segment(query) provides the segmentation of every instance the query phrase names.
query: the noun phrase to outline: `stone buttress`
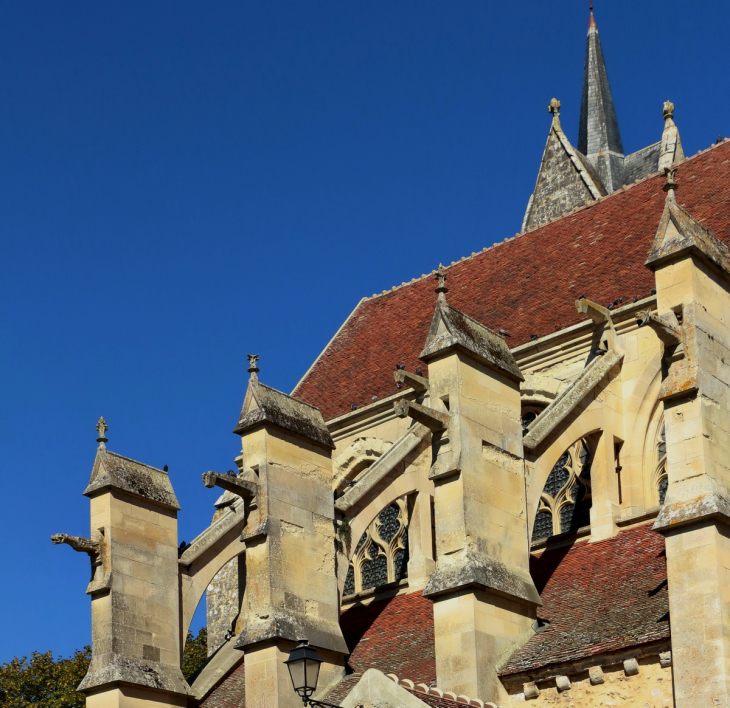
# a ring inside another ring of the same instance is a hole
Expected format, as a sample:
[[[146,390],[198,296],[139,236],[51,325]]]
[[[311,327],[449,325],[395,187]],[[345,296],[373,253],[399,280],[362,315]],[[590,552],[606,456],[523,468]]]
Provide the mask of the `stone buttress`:
[[[655,273],[659,314],[645,316],[646,323],[654,329],[664,345],[660,399],[664,402],[669,483],[665,502],[654,527],[666,536],[666,547],[676,706],[730,706],[730,465],[730,328],[730,255],[728,248],[676,203],[674,170],[668,170],[667,201],[647,264]]]
[[[259,383],[254,365],[236,433],[241,435],[243,477],[258,485],[256,508],[252,510],[242,537],[246,545],[246,582],[241,611],[241,630],[235,647],[245,653],[246,708],[297,707],[302,701],[294,692],[284,661],[297,640],[307,638],[325,661],[321,668],[319,686],[323,688],[343,674],[347,648],[339,626],[339,603],[335,564],[334,511],[331,462],[333,443],[318,409]]]
[[[80,539],[62,534],[53,537],[54,543],[67,543],[76,549],[87,552],[92,558],[93,578],[87,590],[92,599],[92,658],[89,670],[78,689],[86,694],[87,708],[186,706],[190,692],[180,670],[180,620],[178,586],[177,517],[178,503],[167,473],[105,450],[105,426],[103,418],[100,422],[100,443],[89,484],[83,493],[91,499],[91,539]]]
[[[529,549],[525,502],[525,488],[519,386],[522,376],[503,338],[446,303],[442,280],[436,309],[422,356],[429,366],[431,417],[444,420],[442,431],[434,433],[432,478],[435,484],[436,568],[423,594],[434,601],[437,682],[442,689],[504,703],[507,696],[497,676],[498,665],[530,636],[540,600],[529,573]],[[424,409],[409,403],[414,419],[424,419]]]

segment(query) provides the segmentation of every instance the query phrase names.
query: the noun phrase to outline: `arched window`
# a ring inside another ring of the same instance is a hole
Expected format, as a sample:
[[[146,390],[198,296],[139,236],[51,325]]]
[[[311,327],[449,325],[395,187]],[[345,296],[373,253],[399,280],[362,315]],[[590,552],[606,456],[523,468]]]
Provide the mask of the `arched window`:
[[[660,505],[664,504],[668,486],[666,446],[666,431],[664,418],[662,418],[658,426],[655,444],[655,458],[656,466],[654,476],[659,503]]]
[[[590,447],[586,439],[580,439],[564,452],[551,471],[542,492],[538,512],[535,519],[532,537],[533,542],[561,533],[576,531],[590,523],[591,494],[590,471],[592,459]]]
[[[407,497],[402,497],[383,509],[362,535],[357,544],[347,574],[343,591],[344,596],[350,595],[392,583],[407,577],[408,547],[407,531],[408,525]]]

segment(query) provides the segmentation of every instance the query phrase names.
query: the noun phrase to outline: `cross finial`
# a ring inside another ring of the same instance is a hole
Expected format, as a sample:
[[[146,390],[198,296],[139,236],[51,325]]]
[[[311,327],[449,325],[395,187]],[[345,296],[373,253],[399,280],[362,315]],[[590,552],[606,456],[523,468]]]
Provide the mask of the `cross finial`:
[[[592,14],[593,11],[593,1],[591,0],[589,0],[589,9]]]
[[[561,105],[561,103],[557,98],[552,98],[548,107],[548,111],[555,117],[559,116],[559,112]]]
[[[446,271],[443,265],[441,263],[436,273],[437,285],[435,292],[437,293],[439,302],[446,302],[446,293],[448,292],[448,288],[446,286]]]
[[[675,199],[675,193],[678,187],[678,185],[675,179],[676,167],[672,167],[670,168],[665,168],[664,171],[666,179],[663,189],[667,194],[667,199]]]
[[[100,448],[104,448],[107,441],[106,434],[108,427],[105,420],[102,415],[99,420],[96,426],[96,430],[98,431],[99,435],[97,439]]]
[[[247,357],[249,362],[249,366],[248,371],[251,375],[252,380],[253,379],[257,378],[257,374],[259,371],[257,364],[259,358],[259,354],[248,354]]]

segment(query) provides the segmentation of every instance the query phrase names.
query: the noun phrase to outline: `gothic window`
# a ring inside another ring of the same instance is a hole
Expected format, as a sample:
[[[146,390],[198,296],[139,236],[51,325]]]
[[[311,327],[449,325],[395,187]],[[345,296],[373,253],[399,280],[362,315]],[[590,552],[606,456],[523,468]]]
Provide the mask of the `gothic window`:
[[[655,443],[655,459],[656,465],[654,477],[660,506],[664,504],[668,485],[666,447],[666,431],[664,419],[662,418],[657,429],[657,435]]]
[[[580,439],[564,452],[554,466],[544,486],[540,501],[540,505],[535,520],[532,537],[533,542],[561,533],[575,531],[590,524],[590,510],[592,502],[590,477],[591,459],[590,447],[586,439]]]
[[[407,498],[403,497],[394,502],[381,511],[360,538],[354,552],[347,574],[342,595],[347,596],[363,591],[380,587],[407,577],[408,547],[407,531],[408,527]]]

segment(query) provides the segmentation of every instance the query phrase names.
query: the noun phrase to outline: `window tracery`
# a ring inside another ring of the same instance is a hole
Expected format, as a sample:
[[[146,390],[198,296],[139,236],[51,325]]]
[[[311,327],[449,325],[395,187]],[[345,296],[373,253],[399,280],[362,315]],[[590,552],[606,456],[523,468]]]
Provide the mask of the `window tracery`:
[[[343,590],[345,596],[380,587],[407,577],[408,545],[407,533],[408,527],[408,518],[407,497],[402,497],[383,509],[362,535],[357,544],[349,566]]]
[[[554,466],[544,486],[533,529],[532,542],[538,541],[556,534],[574,531],[590,523],[590,509],[592,504],[590,476],[591,462],[591,451],[588,441],[584,438],[579,440],[564,452]]]
[[[657,434],[655,443],[656,465],[654,478],[660,506],[664,504],[668,487],[667,461],[666,450],[666,431],[664,418],[662,416],[657,429]]]

